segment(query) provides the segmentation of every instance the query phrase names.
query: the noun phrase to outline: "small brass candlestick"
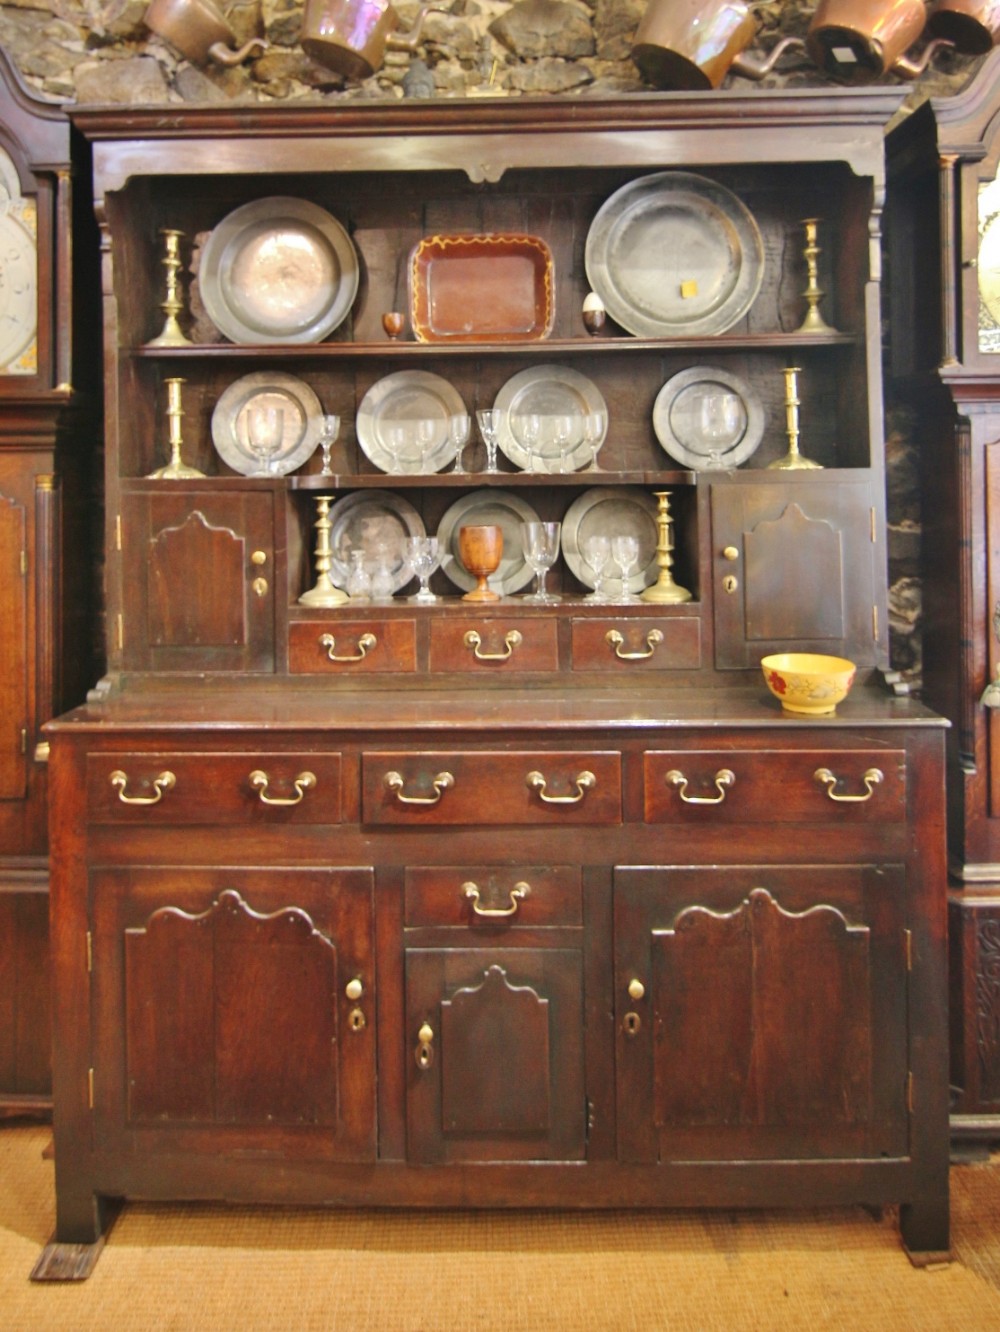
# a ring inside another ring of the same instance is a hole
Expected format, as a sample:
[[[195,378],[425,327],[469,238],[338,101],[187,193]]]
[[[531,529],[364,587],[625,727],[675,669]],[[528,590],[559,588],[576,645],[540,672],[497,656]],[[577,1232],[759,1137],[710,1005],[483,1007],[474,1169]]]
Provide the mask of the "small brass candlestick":
[[[826,293],[818,286],[818,256],[821,251],[817,241],[819,218],[803,219],[802,224],[805,230],[805,240],[804,255],[807,266],[807,286],[803,294],[808,307],[805,317],[797,332],[807,334],[819,334],[836,332],[819,313],[818,305]]]
[[[332,565],[330,535],[332,525],[329,515],[332,496],[321,495],[316,497],[318,517],[314,525],[317,531],[317,538],[315,551],[316,581],[313,587],[302,594],[298,599],[301,604],[317,607],[334,607],[342,605],[350,600],[349,594],[333,585],[330,576],[330,570]]]
[[[183,309],[178,278],[178,271],[181,266],[179,254],[179,241],[184,233],[173,229],[162,229],[160,233],[164,237],[165,253],[162,263],[166,271],[166,298],[159,307],[165,312],[166,319],[161,334],[149,342],[149,346],[171,347],[193,345],[180,328],[177,317]]]
[[[659,571],[656,581],[640,593],[641,600],[663,604],[676,604],[691,600],[692,595],[690,591],[678,585],[674,580],[672,573],[674,543],[673,539],[672,522],[669,506],[670,491],[654,492],[657,503],[657,532],[656,561]]]
[[[182,442],[180,421],[184,414],[181,405],[181,387],[186,381],[181,378],[170,378],[165,380],[168,396],[167,412],[170,453],[170,458],[167,464],[150,474],[150,479],[191,479],[204,477],[205,473],[184,463],[181,456]]]
[[[800,404],[797,388],[797,375],[802,372],[800,367],[786,367],[784,371],[785,383],[786,431],[789,441],[789,449],[785,456],[767,465],[772,469],[822,469],[822,465],[802,456],[799,452],[799,416],[798,411]]]

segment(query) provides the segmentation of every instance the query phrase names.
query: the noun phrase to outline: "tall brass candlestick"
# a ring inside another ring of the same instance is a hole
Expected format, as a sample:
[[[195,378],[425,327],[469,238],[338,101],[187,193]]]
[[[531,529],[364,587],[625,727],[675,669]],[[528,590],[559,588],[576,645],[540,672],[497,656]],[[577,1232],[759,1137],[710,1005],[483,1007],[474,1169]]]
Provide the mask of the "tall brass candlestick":
[[[168,394],[167,412],[170,453],[170,458],[167,464],[150,474],[150,479],[183,479],[204,477],[204,473],[193,467],[186,465],[181,458],[182,442],[180,421],[184,414],[181,403],[181,387],[186,381],[181,378],[170,378],[165,380]]]
[[[166,271],[166,298],[161,304],[161,308],[165,313],[166,319],[161,333],[149,342],[148,346],[186,346],[192,344],[180,328],[177,317],[183,309],[178,278],[178,271],[181,266],[179,254],[179,241],[184,233],[174,229],[162,229],[160,233],[164,239],[165,253],[162,263]]]
[[[820,313],[818,307],[825,293],[818,285],[818,256],[821,251],[817,243],[819,217],[802,220],[805,231],[805,240],[804,255],[807,266],[807,286],[804,295],[808,308],[805,317],[797,332],[811,334],[831,333],[836,331],[826,321]]]
[[[663,604],[676,604],[691,600],[692,593],[675,583],[672,573],[674,543],[669,505],[670,491],[654,492],[657,503],[657,531],[656,562],[659,570],[657,580],[643,591],[640,595],[643,600]]]
[[[330,539],[332,525],[329,515],[332,496],[321,495],[316,497],[318,516],[315,526],[317,535],[314,561],[317,573],[316,583],[299,597],[300,604],[318,607],[333,607],[345,604],[351,599],[346,592],[336,587],[331,581],[332,553]]]
[[[781,458],[769,464],[770,469],[822,469],[822,465],[802,456],[799,451],[799,412],[800,400],[798,396],[797,377],[801,371],[801,367],[787,367],[783,370],[785,382],[786,431],[789,441],[789,451]]]

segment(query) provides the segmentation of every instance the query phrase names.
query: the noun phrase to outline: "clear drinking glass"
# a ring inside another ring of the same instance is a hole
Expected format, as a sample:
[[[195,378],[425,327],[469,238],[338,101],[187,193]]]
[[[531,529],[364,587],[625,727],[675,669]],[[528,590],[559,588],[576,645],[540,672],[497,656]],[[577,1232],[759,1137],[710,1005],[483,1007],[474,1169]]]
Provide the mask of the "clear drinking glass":
[[[437,441],[439,425],[437,420],[430,418],[421,418],[416,421],[415,426],[416,440],[420,458],[420,473],[427,474],[430,470],[430,455]]]
[[[548,571],[555,563],[558,557],[560,544],[561,523],[557,521],[530,521],[521,524],[523,555],[537,577],[537,587],[535,592],[525,598],[526,603],[547,604],[558,601],[559,597],[546,590],[546,579]]]
[[[585,539],[582,552],[585,562],[594,571],[595,579],[593,591],[585,596],[586,600],[606,603],[610,598],[605,586],[605,577],[611,558],[611,543],[606,535],[596,534]]]
[[[437,536],[409,536],[406,542],[406,553],[407,563],[419,579],[420,585],[418,592],[410,597],[410,601],[421,603],[431,603],[439,601],[439,597],[430,591],[429,580],[440,562],[440,551]]]
[[[328,476],[332,474],[331,457],[332,447],[339,435],[341,422],[339,415],[333,414],[323,415],[319,442],[322,453],[321,475]]]
[[[574,417],[568,414],[558,414],[550,417],[550,428],[553,441],[559,452],[559,472],[566,473],[574,469],[570,468],[569,455],[577,440],[577,429],[578,423]]]
[[[469,441],[471,429],[471,422],[468,414],[461,413],[450,416],[449,421],[449,441],[456,450],[453,471],[458,472],[464,472],[463,459],[463,452]]]
[[[497,459],[497,453],[499,437],[499,431],[502,423],[503,413],[499,408],[477,409],[476,416],[479,430],[487,451],[487,461],[485,471],[491,473],[498,472]]]
[[[272,474],[271,468],[272,460],[281,448],[284,436],[284,411],[276,406],[267,404],[251,404],[246,411],[245,424],[248,447],[260,464],[253,474],[257,476],[268,476]]]
[[[532,472],[536,471],[535,460],[535,449],[541,436],[541,417],[536,413],[523,413],[512,419],[512,430],[516,437],[523,445],[527,454],[527,464],[526,471]],[[539,454],[537,471],[544,471],[543,460]]]
[[[590,461],[586,470],[591,471],[602,471],[597,462],[599,452],[604,441],[605,425],[604,415],[600,412],[592,412],[586,414],[583,419],[583,437],[590,453]]]
[[[351,549],[350,554],[350,565],[347,575],[345,589],[352,600],[369,600],[371,593],[371,578],[366,566],[366,552],[362,549]]]
[[[619,604],[627,604],[638,602],[641,598],[629,591],[629,582],[637,568],[639,559],[639,542],[636,536],[629,534],[618,534],[611,539],[611,555],[621,571],[621,596]]]

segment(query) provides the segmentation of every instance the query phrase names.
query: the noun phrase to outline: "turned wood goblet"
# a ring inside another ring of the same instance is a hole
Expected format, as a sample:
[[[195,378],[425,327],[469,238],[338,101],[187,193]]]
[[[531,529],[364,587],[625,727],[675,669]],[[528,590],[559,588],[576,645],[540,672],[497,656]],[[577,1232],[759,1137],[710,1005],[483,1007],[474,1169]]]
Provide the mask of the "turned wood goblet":
[[[503,530],[498,524],[462,526],[459,531],[459,552],[463,565],[477,579],[477,586],[465,594],[463,599],[473,601],[491,601],[500,599],[499,594],[487,586],[487,578],[499,568],[503,550]]]

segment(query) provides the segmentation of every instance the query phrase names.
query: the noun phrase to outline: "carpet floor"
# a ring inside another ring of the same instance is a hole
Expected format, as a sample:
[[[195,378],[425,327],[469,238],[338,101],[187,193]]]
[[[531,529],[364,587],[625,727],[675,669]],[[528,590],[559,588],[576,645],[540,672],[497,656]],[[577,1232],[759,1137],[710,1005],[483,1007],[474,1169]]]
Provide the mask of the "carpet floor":
[[[833,1328],[856,1332],[1000,1332],[1000,1159],[951,1167],[953,1261],[916,1269],[901,1249],[892,1208],[877,1216],[860,1207],[804,1211],[604,1213],[370,1211],[231,1207],[207,1204],[126,1204],[88,1281],[77,1283],[31,1283],[28,1275],[54,1228],[54,1186],[48,1126],[17,1123],[0,1126],[0,1329],[10,1332],[248,1332],[500,1332],[730,1332]]]

